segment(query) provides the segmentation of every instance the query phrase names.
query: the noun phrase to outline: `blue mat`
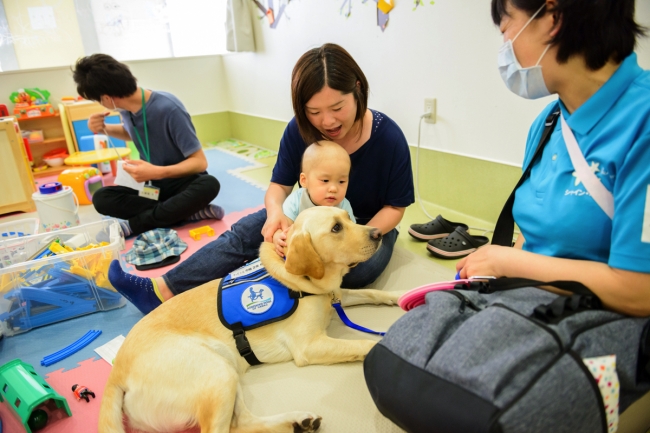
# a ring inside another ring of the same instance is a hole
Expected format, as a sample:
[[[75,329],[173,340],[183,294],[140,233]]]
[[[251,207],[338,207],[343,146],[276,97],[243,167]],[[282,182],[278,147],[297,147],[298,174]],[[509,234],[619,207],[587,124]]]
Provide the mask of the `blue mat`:
[[[258,188],[227,173],[227,170],[250,166],[251,163],[222,151],[215,149],[207,149],[204,151],[208,162],[208,173],[216,177],[222,185],[219,193],[213,203],[223,207],[226,213],[237,212],[263,204],[264,200],[265,191]]]
[[[78,362],[91,358],[99,358],[93,349],[106,343],[121,334],[126,336],[132,327],[142,318],[142,314],[129,302],[125,307],[110,311],[91,314],[38,328],[13,337],[5,337],[0,340],[0,365],[17,358],[34,366],[37,373],[44,376],[49,372],[63,368],[67,370],[77,367]],[[216,149],[206,149],[205,153],[208,161],[208,172],[221,182],[221,191],[213,202],[223,207],[226,213],[237,212],[263,204],[264,191],[227,173],[228,170],[252,165],[246,161]],[[75,354],[49,367],[40,367],[41,359],[73,343],[91,329],[103,331],[101,335],[88,346]]]

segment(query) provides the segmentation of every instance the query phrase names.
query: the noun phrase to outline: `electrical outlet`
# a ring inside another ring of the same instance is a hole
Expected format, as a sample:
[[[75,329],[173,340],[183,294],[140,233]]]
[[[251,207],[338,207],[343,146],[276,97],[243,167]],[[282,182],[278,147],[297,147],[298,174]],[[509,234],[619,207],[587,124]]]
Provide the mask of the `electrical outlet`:
[[[424,103],[424,113],[429,115],[425,118],[425,122],[435,124],[437,119],[437,98],[425,98]]]

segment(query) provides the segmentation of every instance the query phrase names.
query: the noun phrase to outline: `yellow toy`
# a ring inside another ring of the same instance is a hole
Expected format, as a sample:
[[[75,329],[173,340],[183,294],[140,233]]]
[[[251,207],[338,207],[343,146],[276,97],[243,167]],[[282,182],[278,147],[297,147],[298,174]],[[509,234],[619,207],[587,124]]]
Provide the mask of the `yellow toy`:
[[[203,226],[198,228],[189,230],[190,237],[196,241],[200,240],[202,234],[206,234],[210,237],[215,235],[215,231],[209,226]]]
[[[102,176],[98,169],[93,167],[75,167],[64,170],[59,176],[57,180],[63,185],[70,186],[78,199],[80,205],[92,204],[92,195],[99,189],[104,186]]]

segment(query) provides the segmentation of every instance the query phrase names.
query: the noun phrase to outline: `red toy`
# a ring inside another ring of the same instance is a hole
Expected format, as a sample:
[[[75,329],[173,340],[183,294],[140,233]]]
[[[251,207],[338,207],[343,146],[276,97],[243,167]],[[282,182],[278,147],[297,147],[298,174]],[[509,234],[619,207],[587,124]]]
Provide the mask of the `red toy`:
[[[89,397],[87,396],[91,395],[94,400],[95,396],[95,393],[90,390],[86,387],[82,385],[80,386],[76,384],[75,383],[72,387],[72,391],[79,402],[81,399],[85,399],[87,403],[88,401],[89,403]]]

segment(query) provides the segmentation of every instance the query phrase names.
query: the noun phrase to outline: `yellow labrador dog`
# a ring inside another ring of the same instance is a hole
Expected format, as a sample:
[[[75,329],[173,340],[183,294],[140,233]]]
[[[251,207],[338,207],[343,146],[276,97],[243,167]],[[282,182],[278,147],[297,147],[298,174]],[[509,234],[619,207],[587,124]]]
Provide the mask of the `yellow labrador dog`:
[[[129,333],[115,360],[114,366],[105,388],[99,419],[99,433],[123,433],[123,412],[127,416],[132,427],[143,431],[156,432],[172,432],[199,425],[202,433],[313,432],[319,428],[322,419],[314,413],[293,412],[267,417],[257,417],[250,413],[244,404],[239,378],[250,366],[237,350],[232,332],[222,325],[216,309],[219,279],[172,298],[143,318]],[[354,224],[344,210],[330,207],[314,207],[300,213],[287,235],[286,262],[276,254],[273,243],[263,243],[260,248],[260,259],[270,275],[293,290],[316,295],[301,298],[295,313],[284,320],[247,331],[246,335],[257,358],[264,363],[274,363],[292,360],[299,366],[314,364],[329,364],[363,360],[375,343],[371,340],[344,340],[327,337],[326,332],[331,316],[333,299],[341,299],[344,306],[368,303],[395,305],[399,294],[368,289],[348,290],[340,288],[342,278],[352,266],[370,258],[380,246],[380,234],[377,229]]]

